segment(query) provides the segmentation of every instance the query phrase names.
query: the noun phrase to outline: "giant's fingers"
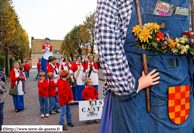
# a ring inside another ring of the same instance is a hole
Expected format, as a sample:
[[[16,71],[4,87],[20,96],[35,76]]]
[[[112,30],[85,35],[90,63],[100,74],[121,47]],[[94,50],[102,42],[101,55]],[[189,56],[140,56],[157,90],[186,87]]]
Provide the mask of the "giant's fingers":
[[[143,70],[142,72],[142,76],[145,76],[145,74]]]
[[[153,83],[154,82],[160,79],[160,77],[157,77],[153,79]]]
[[[159,81],[155,82],[153,82],[152,85],[155,85],[159,84]]]
[[[150,76],[154,74],[156,71],[156,69],[152,70],[148,75],[150,75]]]
[[[152,79],[158,76],[159,74],[159,72],[156,73],[151,76],[152,78]]]

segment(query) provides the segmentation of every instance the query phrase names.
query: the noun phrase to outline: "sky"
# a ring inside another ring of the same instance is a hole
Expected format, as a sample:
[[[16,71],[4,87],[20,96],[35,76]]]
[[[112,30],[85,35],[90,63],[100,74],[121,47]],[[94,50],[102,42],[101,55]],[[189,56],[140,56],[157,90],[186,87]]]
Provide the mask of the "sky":
[[[19,18],[20,22],[20,23],[24,29],[25,29],[29,36],[29,40],[31,43],[31,39],[32,35],[35,39],[43,39],[47,37],[48,37],[52,40],[63,40],[65,35],[76,25],[83,24],[86,15],[89,15],[90,12],[94,12],[96,8],[97,4],[97,0],[12,0],[14,8]]]

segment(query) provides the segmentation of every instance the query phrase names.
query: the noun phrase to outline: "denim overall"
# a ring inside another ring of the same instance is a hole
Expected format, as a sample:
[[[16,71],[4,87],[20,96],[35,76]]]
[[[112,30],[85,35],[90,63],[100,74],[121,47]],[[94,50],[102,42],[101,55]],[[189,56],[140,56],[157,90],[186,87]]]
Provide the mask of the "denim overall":
[[[134,76],[137,80],[141,77],[141,74],[143,70],[143,63],[142,54],[151,55],[152,57],[147,61],[148,67],[148,73],[154,69],[155,69],[159,72],[160,80],[160,84],[150,87],[151,112],[147,114],[146,103],[146,97],[145,90],[140,91],[137,95],[131,98],[128,96],[118,96],[111,92],[112,98],[112,132],[115,133],[193,133],[194,129],[194,112],[193,79],[192,77],[194,69],[193,61],[190,55],[186,56],[186,55],[179,56],[166,54],[164,55],[159,52],[152,52],[135,47],[138,43],[132,32],[134,26],[138,25],[138,21],[135,0],[133,0],[133,10],[127,33],[124,47],[129,65],[131,71]],[[159,24],[164,21],[166,22],[166,28],[160,31],[164,33],[169,33],[171,38],[181,37],[184,31],[189,31],[190,20],[190,16],[176,15],[173,12],[172,16],[164,16],[154,15],[153,12],[157,2],[157,0],[139,0],[140,4],[141,14],[143,23],[154,22]],[[183,86],[186,85],[190,85],[190,112],[188,117],[184,123],[180,124],[176,124],[171,121],[169,117],[168,110],[168,91],[169,87]],[[183,7],[190,8],[190,0],[162,0],[165,2],[170,3],[178,7]]]

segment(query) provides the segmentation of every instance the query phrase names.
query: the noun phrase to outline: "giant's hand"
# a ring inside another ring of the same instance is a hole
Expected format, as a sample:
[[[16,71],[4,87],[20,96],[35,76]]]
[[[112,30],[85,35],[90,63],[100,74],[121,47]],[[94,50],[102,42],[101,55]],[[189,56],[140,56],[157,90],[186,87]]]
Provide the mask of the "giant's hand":
[[[157,71],[155,69],[153,70],[145,76],[144,72],[142,72],[142,76],[140,77],[138,81],[139,81],[139,83],[138,92],[142,90],[142,89],[146,89],[145,88],[150,86],[153,85],[159,84],[159,81],[157,81],[161,78],[156,76],[160,75],[159,74],[159,72],[155,73]]]

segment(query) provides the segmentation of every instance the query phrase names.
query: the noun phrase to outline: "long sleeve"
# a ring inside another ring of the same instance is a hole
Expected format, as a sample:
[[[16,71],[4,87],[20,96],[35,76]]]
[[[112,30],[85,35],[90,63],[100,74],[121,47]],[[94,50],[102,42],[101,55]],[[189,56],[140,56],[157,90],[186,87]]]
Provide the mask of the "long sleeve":
[[[15,71],[14,70],[10,72],[10,77],[11,81],[13,81],[14,82],[19,80],[19,77],[15,77]]]
[[[45,45],[42,45],[42,52],[45,52]]]
[[[6,89],[5,83],[3,83],[2,88],[0,91],[0,92],[5,93],[7,92],[7,87]]]
[[[98,71],[98,67],[97,63],[94,63],[93,68],[93,72],[97,73]]]
[[[131,17],[132,10],[133,4],[133,0],[98,0],[97,5],[95,20],[95,32],[97,45],[99,53],[99,58],[105,79],[105,83],[103,92],[104,96],[108,90],[112,90],[115,94],[120,95],[131,95],[133,96],[137,94],[138,82],[131,73],[129,67],[123,46],[125,42],[125,40],[126,34]],[[132,58],[134,57],[129,57]]]
[[[94,87],[95,93],[95,95],[93,99],[97,99],[98,97],[98,93],[96,89]]]

